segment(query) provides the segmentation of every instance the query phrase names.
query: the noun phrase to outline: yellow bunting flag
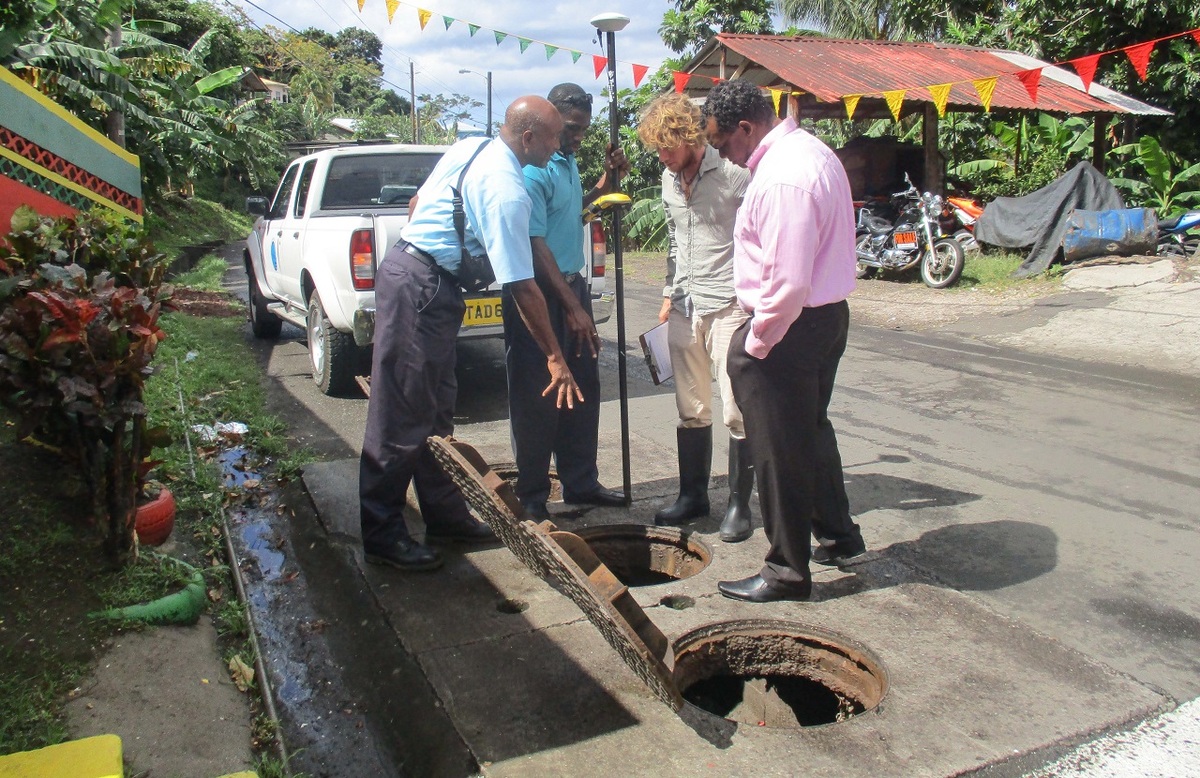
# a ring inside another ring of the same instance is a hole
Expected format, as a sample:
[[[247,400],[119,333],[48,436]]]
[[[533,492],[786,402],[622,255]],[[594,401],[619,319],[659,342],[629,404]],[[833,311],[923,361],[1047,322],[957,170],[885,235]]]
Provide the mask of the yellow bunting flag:
[[[948,100],[948,97],[951,90],[952,84],[948,83],[944,84],[936,85],[926,87],[934,101],[939,117],[944,117]]]
[[[990,112],[990,105],[993,93],[997,83],[997,77],[976,80],[972,82],[981,99],[984,108],[986,112]]]
[[[899,122],[902,104],[907,90],[891,90],[882,93],[891,112],[895,121]]]
[[[855,111],[861,97],[861,95],[855,94],[853,95],[846,95],[842,98],[846,108],[848,120],[852,120]]]
[[[772,99],[773,105],[776,115],[779,114],[782,91],[774,89],[769,89]]]
[[[358,8],[360,12],[362,11],[365,3],[365,0],[357,0],[357,2]]]
[[[392,22],[395,13],[400,4],[398,0],[385,0],[389,24]]]
[[[420,27],[423,31],[432,15],[430,11],[417,8],[417,10]]]

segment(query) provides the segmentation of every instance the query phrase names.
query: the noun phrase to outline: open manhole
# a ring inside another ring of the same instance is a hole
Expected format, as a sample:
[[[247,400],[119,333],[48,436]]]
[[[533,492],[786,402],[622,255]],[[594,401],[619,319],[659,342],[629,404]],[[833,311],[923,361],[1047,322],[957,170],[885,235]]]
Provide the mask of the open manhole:
[[[630,587],[643,587],[673,582],[693,576],[706,568],[711,562],[712,552],[706,545],[679,528],[620,524],[576,529],[574,533],[584,540],[593,552],[623,585]]]
[[[503,462],[490,466],[492,471],[509,484],[515,491],[518,474],[518,468],[514,462]],[[549,469],[550,493],[547,502],[560,502],[562,498],[562,486],[554,466]]]
[[[749,726],[781,728],[807,727],[839,722],[875,708],[887,693],[888,680],[881,663],[862,647],[841,636],[806,625],[774,620],[750,620],[709,624],[681,636],[674,643],[674,680],[685,700],[708,713]]]

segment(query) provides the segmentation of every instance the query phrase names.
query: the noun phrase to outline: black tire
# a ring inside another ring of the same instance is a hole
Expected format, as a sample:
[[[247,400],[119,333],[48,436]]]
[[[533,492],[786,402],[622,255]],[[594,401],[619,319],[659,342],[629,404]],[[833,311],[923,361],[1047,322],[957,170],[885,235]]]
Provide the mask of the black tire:
[[[276,339],[280,334],[283,322],[267,309],[266,303],[258,287],[257,281],[252,268],[247,267],[248,284],[249,316],[253,335],[260,339]]]
[[[947,288],[956,282],[961,275],[964,266],[965,256],[961,246],[955,239],[945,238],[935,242],[932,252],[926,251],[919,265],[922,281],[929,287],[937,289]]]
[[[860,261],[856,261],[856,279],[862,279],[869,278],[875,275],[879,268],[864,264]],[[868,233],[858,236],[856,244],[856,253],[866,249],[870,242],[871,237]]]
[[[306,329],[313,378],[323,394],[331,396],[346,396],[356,387],[355,376],[358,365],[358,349],[351,334],[340,332],[333,328],[326,315],[318,294],[314,291],[309,301]]]

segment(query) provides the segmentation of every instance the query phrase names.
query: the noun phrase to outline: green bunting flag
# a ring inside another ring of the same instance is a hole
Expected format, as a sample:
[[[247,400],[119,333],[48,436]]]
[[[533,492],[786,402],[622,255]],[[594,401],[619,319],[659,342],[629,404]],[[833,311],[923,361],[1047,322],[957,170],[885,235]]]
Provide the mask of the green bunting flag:
[[[528,38],[518,37],[519,44],[521,53],[524,53],[531,44],[533,42]]]
[[[544,44],[546,55],[547,60],[550,60],[553,56],[558,50],[559,47],[548,44]]]
[[[446,31],[449,30],[455,20],[453,17],[446,16],[442,16]]]
[[[480,26],[475,24],[468,23],[470,37],[474,37],[475,34],[480,30]]]
[[[507,36],[507,34],[499,31],[494,31],[495,40],[497,45],[500,45]]]

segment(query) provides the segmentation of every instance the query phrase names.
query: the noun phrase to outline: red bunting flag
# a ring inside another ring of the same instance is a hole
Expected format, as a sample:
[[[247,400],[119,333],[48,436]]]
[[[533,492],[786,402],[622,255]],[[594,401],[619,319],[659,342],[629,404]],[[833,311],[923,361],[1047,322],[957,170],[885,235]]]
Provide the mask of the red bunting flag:
[[[648,71],[648,66],[636,64],[632,64],[633,81],[635,88],[640,85],[640,82],[645,76]]]
[[[1200,29],[1191,31],[1191,35],[1199,46],[1200,44]]]
[[[1034,103],[1037,104],[1037,96],[1041,73],[1041,68],[1029,70],[1021,71],[1015,74],[1018,79],[1022,82]]]
[[[1087,92],[1090,88],[1098,62],[1100,54],[1095,54],[1070,61],[1082,80],[1084,92]]]
[[[682,93],[684,92],[691,77],[691,74],[677,71],[673,71],[674,85],[676,93]]]
[[[1155,41],[1151,41],[1124,48],[1124,50],[1129,58],[1134,68],[1142,81],[1146,80],[1147,76],[1148,63],[1151,51],[1155,45]]]
[[[604,71],[607,65],[607,58],[601,57],[597,55],[592,55],[595,77],[599,78],[600,74]]]

